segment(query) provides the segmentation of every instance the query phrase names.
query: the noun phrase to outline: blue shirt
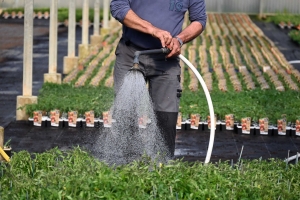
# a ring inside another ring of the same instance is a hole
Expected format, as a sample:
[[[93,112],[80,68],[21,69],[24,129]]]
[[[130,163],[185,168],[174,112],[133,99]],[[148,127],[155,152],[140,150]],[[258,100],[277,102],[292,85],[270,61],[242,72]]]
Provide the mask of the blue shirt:
[[[112,16],[122,23],[127,13],[131,9],[141,18],[149,22],[156,27],[166,31],[170,32],[173,37],[177,36],[182,30],[182,28],[186,11],[189,11],[189,19],[191,22],[196,21],[200,22],[204,30],[206,23],[206,18],[207,20],[205,2],[204,0],[112,0],[110,6]],[[134,44],[138,46],[146,49],[150,49],[161,48],[161,42],[157,39],[148,34],[143,33],[127,27],[123,24],[123,37],[130,40]]]

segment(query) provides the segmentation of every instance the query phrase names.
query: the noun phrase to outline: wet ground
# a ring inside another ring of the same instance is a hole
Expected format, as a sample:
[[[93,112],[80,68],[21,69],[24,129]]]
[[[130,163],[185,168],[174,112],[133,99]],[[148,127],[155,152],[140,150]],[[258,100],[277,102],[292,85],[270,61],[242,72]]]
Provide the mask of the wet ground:
[[[80,146],[87,149],[93,147],[93,141],[101,134],[102,128],[74,128],[34,127],[30,126],[28,122],[15,120],[16,106],[16,96],[22,94],[23,60],[23,20],[8,20],[0,19],[0,126],[5,127],[5,141],[11,139],[12,150],[16,152],[23,150],[31,152],[43,152],[52,148],[57,147],[64,149],[69,149],[75,146]],[[277,158],[284,159],[295,154],[300,151],[300,137],[290,136],[276,136],[246,135],[238,134],[234,131],[223,131],[216,132],[214,147],[212,153],[211,161],[216,162],[220,160],[234,160],[235,163],[242,152],[241,157],[245,159],[260,159]],[[37,95],[43,83],[43,74],[48,72],[48,55],[49,41],[48,32],[49,22],[46,20],[35,20],[33,58],[33,95]],[[199,160],[204,161],[206,156],[210,135],[209,131],[182,130],[178,130],[176,142],[176,157],[191,161]],[[287,35],[287,31],[283,31],[274,25],[269,23],[255,22],[264,32],[274,42],[289,61],[294,60],[300,60],[300,46],[292,42]],[[60,27],[58,35],[58,73],[62,73],[63,61],[63,57],[67,55],[67,27]],[[81,30],[78,26],[76,36],[77,46],[80,42],[81,38]],[[294,66],[300,70],[300,64]]]

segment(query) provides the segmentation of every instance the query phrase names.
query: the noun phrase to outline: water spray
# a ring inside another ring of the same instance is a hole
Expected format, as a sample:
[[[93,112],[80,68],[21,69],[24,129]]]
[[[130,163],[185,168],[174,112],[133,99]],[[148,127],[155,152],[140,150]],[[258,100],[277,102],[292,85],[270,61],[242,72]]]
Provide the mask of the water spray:
[[[215,117],[214,110],[210,94],[208,89],[202,77],[195,67],[181,54],[180,53],[179,57],[193,72],[196,76],[200,83],[204,91],[207,100],[210,113],[211,124],[209,144],[206,157],[205,159],[205,163],[208,163],[210,160],[214,142],[215,134]],[[157,49],[140,51],[136,51],[134,56],[133,67],[129,70],[132,71],[138,71],[140,72],[145,76],[144,72],[140,69],[139,64],[139,56],[145,54],[154,54],[163,53],[167,54],[170,53],[170,49],[166,48],[160,48],[162,49]]]
[[[104,129],[104,134],[96,142],[94,152],[100,160],[104,160],[109,164],[125,164],[137,159],[139,159],[142,154],[145,153],[152,159],[162,162],[167,162],[171,157],[166,149],[162,136],[156,122],[156,118],[150,96],[144,79],[145,75],[143,71],[139,66],[139,56],[145,54],[167,54],[171,51],[167,48],[141,51],[136,51],[134,57],[133,66],[129,71],[134,73],[128,73],[120,89],[115,98],[111,111],[116,122],[110,128]],[[200,82],[205,93],[209,108],[211,121],[210,139],[205,162],[207,164],[210,160],[214,141],[215,129],[215,122],[213,106],[209,92],[205,83],[198,71],[184,56],[180,55],[178,56],[183,62],[189,66]],[[146,120],[145,127],[141,128],[139,123],[141,118]],[[167,152],[159,155],[162,152]]]

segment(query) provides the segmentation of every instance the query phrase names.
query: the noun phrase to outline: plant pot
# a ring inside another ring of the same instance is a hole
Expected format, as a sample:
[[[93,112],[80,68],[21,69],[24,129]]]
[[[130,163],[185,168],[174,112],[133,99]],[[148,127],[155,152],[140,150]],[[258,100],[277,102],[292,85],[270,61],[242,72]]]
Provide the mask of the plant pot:
[[[281,22],[278,24],[281,29],[284,29],[286,25],[284,22]]]
[[[40,19],[44,18],[43,17],[43,15],[41,11],[40,10],[37,14],[37,18]]]
[[[17,15],[15,11],[14,10],[11,14],[11,18],[14,19],[15,19]]]
[[[219,122],[216,122],[215,130],[216,134],[217,132],[221,132],[222,128],[221,122],[217,121]],[[203,130],[206,131],[210,131],[211,128],[210,127],[208,124],[208,122],[201,123],[203,124]]]
[[[211,127],[211,120],[210,116],[211,115],[207,116],[206,120],[203,124],[202,122],[203,126],[203,130],[206,131],[210,131]],[[217,127],[217,117],[216,114],[214,119],[216,120],[215,123],[215,130],[216,132],[221,129],[219,128],[221,127]]]
[[[49,19],[50,16],[48,11],[47,10],[44,14],[44,19]]]
[[[185,126],[185,130],[196,130],[203,131],[203,123],[201,122],[199,122],[198,126],[192,125],[191,124],[190,119],[188,119],[187,121],[186,119]]]
[[[287,126],[286,119],[279,119],[281,120],[277,120],[277,125],[278,126],[274,127],[273,131],[273,135],[284,136],[290,136],[290,127],[288,131],[287,129]]]
[[[67,28],[69,26],[69,22],[67,18],[65,21],[64,19],[64,24]]]
[[[42,120],[41,122],[34,122],[34,121],[31,117],[30,120],[31,126],[40,127],[47,127],[48,125],[48,117],[44,116],[43,115]]]
[[[82,120],[82,126],[85,127],[94,128],[95,126],[95,116],[94,111],[89,111],[85,112],[85,119]]]
[[[5,11],[3,15],[2,15],[4,19],[8,19],[10,16],[10,15],[6,10],[6,13]]]
[[[257,135],[272,136],[273,134],[273,128],[271,127],[269,127],[267,131],[265,130],[261,131],[263,130],[260,130],[260,127],[254,127],[256,128],[255,131],[256,136]]]
[[[186,130],[186,121],[182,121],[180,124],[176,124],[176,129],[179,130]]]
[[[34,111],[33,114],[33,118],[29,118],[30,125],[40,127],[46,127],[47,125],[47,118],[48,118],[47,116],[43,116],[43,115],[42,111]]]
[[[21,19],[25,16],[24,15],[22,11],[19,11],[18,14],[17,14],[19,19]]]
[[[294,26],[291,22],[288,22],[287,24],[287,28],[290,29]]]
[[[242,125],[238,124],[240,125],[237,125],[237,128],[238,132],[236,133],[243,135],[255,135],[255,127],[254,126],[250,126],[250,129],[246,130],[248,129],[244,129],[243,130]]]

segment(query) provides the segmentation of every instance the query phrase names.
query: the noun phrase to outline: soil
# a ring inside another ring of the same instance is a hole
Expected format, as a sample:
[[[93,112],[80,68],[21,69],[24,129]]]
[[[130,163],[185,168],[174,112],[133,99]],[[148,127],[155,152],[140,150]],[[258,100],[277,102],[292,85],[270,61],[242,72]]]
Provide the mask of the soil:
[[[11,144],[14,152],[25,150],[32,152],[43,152],[52,148],[57,147],[64,150],[70,149],[75,146],[80,146],[88,150],[93,146],[95,139],[101,132],[102,128],[73,128],[33,127],[26,121],[15,121],[16,105],[16,96],[22,94],[23,42],[23,30],[24,28],[22,20],[8,20],[0,19],[0,108],[0,126],[5,127],[5,141],[11,139]],[[211,161],[214,162],[230,160],[237,161],[240,155],[244,159],[261,159],[275,158],[284,159],[295,154],[300,151],[300,137],[269,136],[236,134],[238,132],[230,131],[221,131],[216,133],[212,154]],[[33,79],[33,95],[37,95],[43,83],[43,74],[48,72],[49,24],[48,20],[34,20],[34,31],[33,66],[34,70]],[[206,156],[210,135],[209,131],[178,130],[176,141],[176,149],[175,154],[177,158],[183,158],[188,161],[204,161]],[[276,45],[285,56],[288,61],[300,59],[300,47],[291,41],[287,35],[287,31],[279,29],[276,25],[259,21],[254,21]],[[58,73],[62,73],[63,57],[67,55],[67,27],[59,27],[58,40]],[[78,27],[76,31],[76,45],[80,44],[81,34],[81,28]],[[300,70],[300,64],[294,66]]]

